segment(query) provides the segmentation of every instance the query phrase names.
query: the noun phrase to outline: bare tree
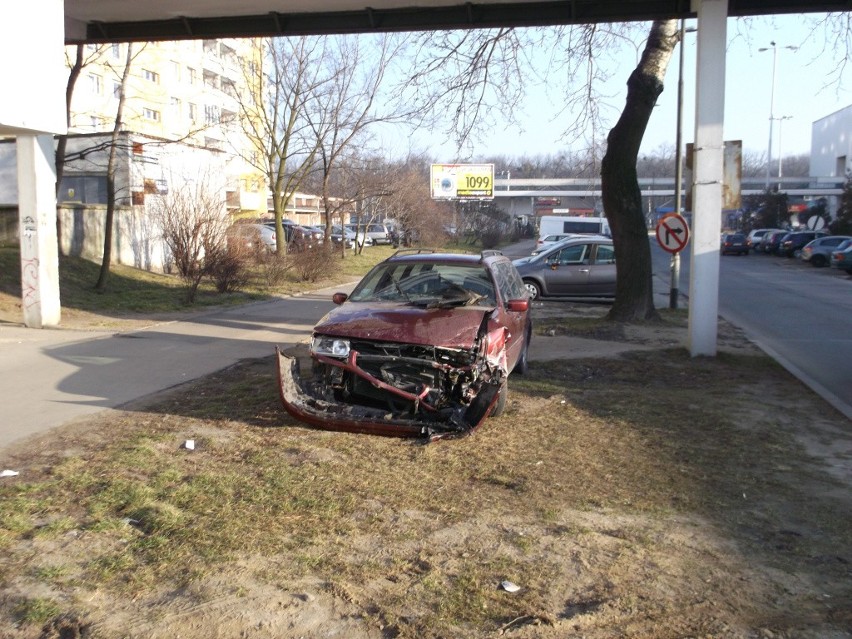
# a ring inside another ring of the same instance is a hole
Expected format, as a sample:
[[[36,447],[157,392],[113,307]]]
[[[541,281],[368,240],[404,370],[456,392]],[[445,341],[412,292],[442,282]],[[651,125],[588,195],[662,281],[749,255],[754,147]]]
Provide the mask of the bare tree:
[[[169,250],[176,269],[181,277],[187,284],[187,303],[194,302],[199,285],[204,278],[211,275],[226,253],[226,232],[228,221],[221,189],[212,187],[209,176],[202,176],[196,180],[171,180],[178,186],[159,198],[153,206],[153,215],[162,232],[164,242]]]
[[[604,209],[609,220],[618,260],[616,296],[608,317],[620,321],[648,320],[657,316],[653,299],[651,255],[636,168],[638,154],[644,133],[657,99],[663,89],[663,79],[673,51],[680,38],[676,20],[654,21],[639,64],[628,79],[626,103],[621,116],[609,134],[606,154],[603,159],[601,176]]]
[[[71,104],[76,83],[84,68],[100,58],[106,47],[102,45],[95,48],[94,52],[86,55],[86,46],[78,43],[74,48],[74,59],[71,61],[66,48],[66,63],[69,69],[69,74],[66,86],[66,126],[70,128],[71,124]],[[56,192],[58,196],[64,173],[68,134],[57,136],[57,144],[55,160],[56,182]],[[60,218],[57,214],[57,238],[60,243],[62,238]]]
[[[133,57],[133,43],[128,43],[125,63],[121,78],[116,115],[109,150],[107,169],[107,206],[105,220],[103,255],[98,279],[94,288],[101,291],[105,289],[111,262],[113,225],[115,215],[116,199],[116,171],[118,148],[118,142],[123,124],[122,120],[125,103],[127,82],[130,74]]]
[[[420,123],[433,129],[436,115],[442,119],[451,114],[451,126],[444,132],[455,141],[459,150],[471,146],[472,141],[492,133],[498,119],[520,125],[528,87],[532,83],[543,83],[558,94],[554,97],[564,106],[553,127],[567,140],[585,139],[590,147],[599,145],[605,115],[617,113],[617,109],[599,89],[608,77],[606,51],[624,42],[636,47],[632,40],[639,26],[629,24],[593,24],[530,29],[466,30],[425,33],[418,37],[413,48],[411,66],[414,70],[400,89],[408,102],[430,106],[432,110],[424,113]],[[537,55],[548,50],[549,56]]]
[[[324,217],[327,242],[330,235],[333,220],[340,210],[340,191],[333,193],[333,176],[335,172],[344,173],[358,170],[360,155],[348,152],[357,143],[362,151],[368,131],[377,124],[399,122],[412,113],[395,107],[393,100],[378,100],[392,59],[398,55],[401,46],[398,35],[385,34],[365,44],[364,38],[344,37],[327,39],[327,55],[323,61],[327,68],[328,82],[318,86],[308,100],[306,116],[317,142],[317,167],[320,174],[320,190],[324,207]],[[365,182],[354,176],[338,176],[337,187],[347,183],[355,186],[355,191],[349,203],[363,199]],[[343,162],[349,154],[351,162]]]
[[[245,161],[265,175],[272,198],[275,217],[277,251],[279,255],[286,251],[286,241],[282,225],[286,205],[305,179],[314,162],[319,143],[306,116],[308,101],[322,91],[322,87],[330,82],[326,66],[322,62],[327,55],[325,38],[313,37],[267,39],[258,43],[251,58],[244,63],[246,85],[250,90],[236,94],[240,110],[239,119],[243,131],[254,145],[249,154],[241,153]]]

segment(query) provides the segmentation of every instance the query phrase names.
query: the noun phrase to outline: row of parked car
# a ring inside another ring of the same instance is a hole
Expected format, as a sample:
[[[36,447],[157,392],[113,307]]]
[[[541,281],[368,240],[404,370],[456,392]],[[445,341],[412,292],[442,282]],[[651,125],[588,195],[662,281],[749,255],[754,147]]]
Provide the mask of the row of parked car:
[[[338,224],[331,227],[330,239],[337,246],[344,242],[346,248],[370,246],[374,244],[394,244],[394,232],[384,224],[376,224],[362,225],[348,224],[342,227]],[[232,226],[229,232],[230,237],[237,239],[250,249],[256,242],[270,251],[276,250],[276,230],[274,220],[254,223],[237,223]],[[286,243],[293,251],[318,245],[325,241],[325,230],[324,225],[311,226],[298,224],[289,219],[282,219],[282,226]]]
[[[792,231],[780,229],[753,229],[745,239],[745,253],[752,251],[756,253],[772,254],[801,259],[818,268],[830,265],[852,273],[852,236],[844,235],[830,235],[827,231],[819,230]],[[723,254],[725,249],[723,240]]]

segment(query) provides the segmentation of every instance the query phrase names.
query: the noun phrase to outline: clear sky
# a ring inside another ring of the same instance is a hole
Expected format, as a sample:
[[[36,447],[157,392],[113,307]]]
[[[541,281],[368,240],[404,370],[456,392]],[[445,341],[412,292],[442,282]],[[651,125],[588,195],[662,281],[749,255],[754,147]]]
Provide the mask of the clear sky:
[[[852,92],[834,77],[837,61],[822,31],[813,32],[812,20],[823,16],[817,14],[739,20],[729,19],[728,26],[727,80],[725,90],[725,140],[742,140],[744,152],[765,154],[768,146],[773,70],[773,51],[758,51],[777,44],[774,115],[785,118],[780,124],[781,151],[785,156],[810,152],[811,125],[814,121],[852,104]],[[559,141],[560,123],[555,117],[554,95],[545,96],[543,88],[531,90],[523,111],[523,131],[506,126],[475,147],[474,156],[497,154],[516,156],[554,153],[569,146]],[[678,55],[676,50],[667,73],[666,86],[645,135],[642,152],[650,153],[662,146],[675,147]],[[624,101],[626,79],[636,64],[637,49],[629,44],[616,58],[617,67],[605,91],[612,96],[608,101],[613,107],[605,133],[614,122]],[[690,143],[694,136],[694,107],[696,34],[687,34],[684,70],[684,115],[683,140]],[[454,146],[433,136],[419,136],[414,144],[431,151],[441,161],[453,160]],[[779,146],[779,123],[776,119],[773,137],[773,157],[777,159]],[[798,47],[795,51],[784,47]]]

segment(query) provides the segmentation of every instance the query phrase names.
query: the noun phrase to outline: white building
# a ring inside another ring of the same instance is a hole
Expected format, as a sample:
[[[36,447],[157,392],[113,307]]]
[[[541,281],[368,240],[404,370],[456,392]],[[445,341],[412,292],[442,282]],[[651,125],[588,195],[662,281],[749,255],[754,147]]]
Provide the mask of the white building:
[[[852,105],[815,121],[812,125],[812,134],[810,164],[810,176],[841,177],[846,176],[852,166],[850,162],[852,158]]]

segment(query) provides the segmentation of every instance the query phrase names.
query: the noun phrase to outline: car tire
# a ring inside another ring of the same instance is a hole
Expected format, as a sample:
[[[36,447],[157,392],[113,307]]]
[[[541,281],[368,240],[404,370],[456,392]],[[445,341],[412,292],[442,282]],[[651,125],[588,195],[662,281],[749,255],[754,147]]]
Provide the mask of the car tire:
[[[524,285],[529,295],[530,301],[538,300],[541,296],[541,290],[539,285],[535,282],[531,280],[524,280]]]
[[[497,400],[491,410],[490,417],[500,417],[505,411],[507,401],[508,389],[508,382],[504,380],[498,392]]]
[[[812,256],[810,261],[813,266],[817,268],[825,267],[827,264],[826,258],[822,255],[817,254]]]
[[[522,375],[528,374],[528,355],[530,339],[530,331],[528,330],[526,334],[523,347],[519,358],[515,365],[513,372]]]

